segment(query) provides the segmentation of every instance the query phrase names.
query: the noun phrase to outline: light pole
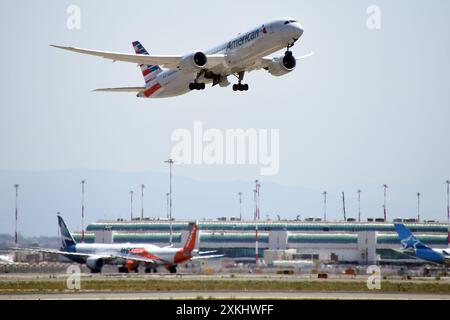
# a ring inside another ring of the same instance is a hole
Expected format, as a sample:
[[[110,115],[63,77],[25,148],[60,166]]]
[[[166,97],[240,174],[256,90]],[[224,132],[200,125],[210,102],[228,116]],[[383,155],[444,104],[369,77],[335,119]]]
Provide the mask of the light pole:
[[[347,221],[346,216],[345,200],[345,195],[343,191],[342,193],[342,197],[343,207],[343,211],[344,221]]]
[[[85,210],[85,187],[86,181],[84,180],[81,181],[82,191],[82,200],[81,211],[81,215],[82,233],[81,242],[84,242],[85,238],[84,222]]]
[[[143,221],[144,217],[144,191],[145,185],[143,184],[141,184],[141,221]]]
[[[255,216],[255,220],[259,220],[260,218],[260,190],[261,184],[260,186],[259,180],[255,180]]]
[[[172,167],[174,163],[173,159],[168,159],[168,160],[164,162],[169,164],[169,209],[170,229],[170,245],[172,245],[173,232],[172,223]]]
[[[421,195],[419,191],[416,195],[417,195],[417,222],[420,222],[420,197]]]
[[[387,222],[387,215],[386,200],[387,190],[388,186],[385,184],[383,185],[384,191],[384,198],[383,207],[384,217],[384,221]]]
[[[134,220],[133,219],[133,196],[134,192],[132,191],[130,191],[130,221]]]
[[[58,237],[58,241],[61,245],[62,241],[62,238],[60,233],[60,229],[58,225],[57,232]],[[60,212],[57,212],[57,217],[61,216],[60,215]],[[59,221],[59,217],[58,220]],[[59,224],[59,222],[57,223]]]
[[[447,214],[448,232],[448,245],[450,245],[450,186],[450,180],[448,180],[446,181],[447,187]]]
[[[168,193],[166,193],[166,217],[168,221],[169,219],[169,198],[170,194]]]
[[[357,190],[358,196],[358,222],[361,222],[361,192],[362,192],[361,190]]]
[[[14,185],[15,191],[15,246],[18,247],[18,193],[19,185],[17,184]]]
[[[327,209],[327,191],[325,191],[322,193],[324,198],[323,199],[323,211],[324,209],[323,215],[323,219],[325,223],[327,219],[326,211]]]
[[[242,221],[242,194],[244,193],[240,192],[238,193],[239,199],[239,220]]]
[[[255,219],[255,256],[256,264],[260,263],[259,262],[259,239],[258,226],[258,222],[260,218],[260,198],[259,200],[260,194],[260,190],[261,184],[260,186],[259,180],[255,180],[254,198],[255,204],[254,221]]]

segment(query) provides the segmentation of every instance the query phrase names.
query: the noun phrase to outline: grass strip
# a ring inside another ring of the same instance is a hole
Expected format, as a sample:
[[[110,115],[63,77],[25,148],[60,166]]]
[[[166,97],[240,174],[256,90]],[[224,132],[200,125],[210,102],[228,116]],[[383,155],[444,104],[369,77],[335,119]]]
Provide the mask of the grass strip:
[[[225,290],[232,291],[236,290],[241,291],[251,291],[255,290],[266,291],[279,291],[283,290],[298,291],[326,291],[369,292],[365,281],[335,281],[331,280],[317,281],[309,281],[305,280],[299,281],[249,280],[180,280],[176,281],[160,279],[143,279],[138,281],[126,279],[104,280],[91,279],[81,280],[81,291],[113,291],[123,292],[146,291],[210,291]],[[37,280],[27,281],[0,281],[0,293],[23,292],[60,292],[67,291],[67,286],[64,278],[60,281]],[[376,290],[376,292],[432,293],[437,294],[450,294],[450,283],[429,283],[425,282],[421,283],[413,282],[391,282],[386,280],[381,282],[381,290]]]

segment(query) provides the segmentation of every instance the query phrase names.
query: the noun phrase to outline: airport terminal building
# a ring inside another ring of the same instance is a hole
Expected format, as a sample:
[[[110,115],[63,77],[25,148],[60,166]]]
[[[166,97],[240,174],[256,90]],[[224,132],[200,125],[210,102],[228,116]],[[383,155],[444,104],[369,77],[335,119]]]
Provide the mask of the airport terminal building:
[[[258,252],[260,257],[265,259],[268,264],[273,260],[284,260],[282,252],[290,252],[290,259],[305,260],[319,260],[324,262],[369,264],[378,263],[396,263],[413,262],[413,258],[394,250],[402,248],[392,223],[378,222],[309,222],[308,221],[258,221]],[[219,253],[239,261],[254,261],[256,254],[256,221],[228,221],[206,220],[199,222],[200,231],[199,248],[203,251],[215,250]],[[141,220],[137,219],[132,221],[100,221],[90,224],[87,228],[85,236],[85,242],[110,243],[150,243],[162,246],[170,244],[170,222],[166,220]],[[412,223],[406,224],[424,243],[437,248],[448,248],[448,241],[447,236],[448,228],[447,224],[434,223]],[[172,221],[172,228],[173,232],[172,237],[174,246],[182,246],[188,234],[188,221]],[[80,240],[81,234],[76,232],[75,239]]]

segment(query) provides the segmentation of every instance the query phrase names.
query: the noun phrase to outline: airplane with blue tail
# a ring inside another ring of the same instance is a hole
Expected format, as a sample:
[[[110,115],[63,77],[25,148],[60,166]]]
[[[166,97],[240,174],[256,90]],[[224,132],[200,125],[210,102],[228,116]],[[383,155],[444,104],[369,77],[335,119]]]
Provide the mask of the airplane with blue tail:
[[[450,265],[450,249],[440,249],[432,248],[426,245],[421,241],[403,224],[394,224],[395,228],[399,236],[399,238],[403,248],[402,253],[411,254],[417,258],[424,261],[429,262],[436,264],[441,264]]]

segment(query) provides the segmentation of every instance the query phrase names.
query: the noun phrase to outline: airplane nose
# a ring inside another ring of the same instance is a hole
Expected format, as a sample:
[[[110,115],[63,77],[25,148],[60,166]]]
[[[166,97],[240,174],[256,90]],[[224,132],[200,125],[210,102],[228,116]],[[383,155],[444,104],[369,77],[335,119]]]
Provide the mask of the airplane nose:
[[[300,38],[303,34],[304,30],[302,26],[298,23],[293,23],[295,24],[292,24],[293,29],[294,29],[293,31],[296,35],[297,38]]]

